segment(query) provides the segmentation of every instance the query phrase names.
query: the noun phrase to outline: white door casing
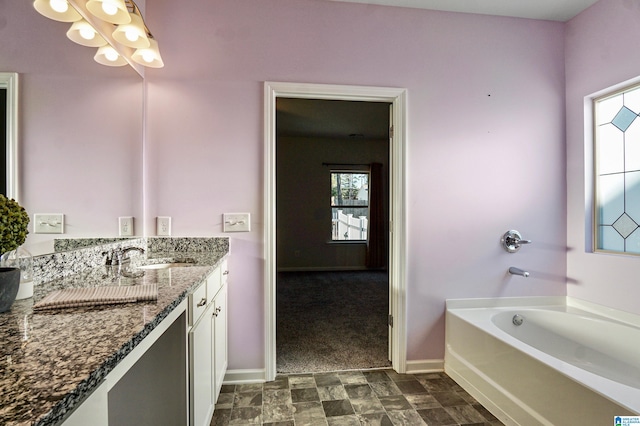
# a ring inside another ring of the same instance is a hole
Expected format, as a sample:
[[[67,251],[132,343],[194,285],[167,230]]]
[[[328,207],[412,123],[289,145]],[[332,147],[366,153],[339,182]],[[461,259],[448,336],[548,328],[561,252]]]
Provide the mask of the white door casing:
[[[406,183],[406,89],[381,87],[272,82],[264,82],[264,138],[265,142],[264,161],[264,203],[265,309],[265,379],[269,381],[274,380],[276,375],[276,137],[276,97],[377,102],[388,102],[392,104],[391,125],[393,132],[390,147],[390,213],[389,266],[390,310],[393,321],[390,338],[392,368],[399,373],[405,373],[406,369]]]

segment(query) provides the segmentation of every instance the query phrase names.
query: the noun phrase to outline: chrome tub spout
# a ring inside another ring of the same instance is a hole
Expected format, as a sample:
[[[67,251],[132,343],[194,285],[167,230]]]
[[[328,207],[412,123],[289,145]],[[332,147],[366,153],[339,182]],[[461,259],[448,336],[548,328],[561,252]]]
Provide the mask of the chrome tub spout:
[[[516,275],[524,277],[529,277],[530,273],[519,268],[513,266],[509,268],[508,272],[512,275]]]

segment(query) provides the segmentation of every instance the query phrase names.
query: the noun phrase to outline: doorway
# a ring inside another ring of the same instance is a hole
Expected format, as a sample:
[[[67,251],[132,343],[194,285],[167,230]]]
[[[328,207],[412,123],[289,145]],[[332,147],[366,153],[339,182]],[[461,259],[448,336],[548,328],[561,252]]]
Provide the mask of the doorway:
[[[322,85],[266,82],[265,87],[265,287],[265,380],[274,380],[276,373],[276,285],[277,280],[276,219],[276,102],[277,98],[292,98],[376,102],[386,102],[392,105],[391,124],[391,139],[389,143],[389,174],[390,178],[389,229],[389,301],[390,313],[389,330],[390,356],[394,370],[403,374],[406,368],[405,295],[405,247],[406,243],[405,230],[405,160],[404,139],[406,100],[406,89],[351,86]]]

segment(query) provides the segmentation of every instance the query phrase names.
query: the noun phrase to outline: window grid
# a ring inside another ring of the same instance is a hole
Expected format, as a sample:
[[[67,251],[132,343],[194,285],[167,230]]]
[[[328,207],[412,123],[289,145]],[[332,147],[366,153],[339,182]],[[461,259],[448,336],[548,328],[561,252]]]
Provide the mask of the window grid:
[[[638,117],[640,113],[640,85],[636,85],[594,100],[594,121],[595,145],[594,149],[595,183],[595,227],[594,232],[595,250],[617,253],[640,254],[640,121]]]

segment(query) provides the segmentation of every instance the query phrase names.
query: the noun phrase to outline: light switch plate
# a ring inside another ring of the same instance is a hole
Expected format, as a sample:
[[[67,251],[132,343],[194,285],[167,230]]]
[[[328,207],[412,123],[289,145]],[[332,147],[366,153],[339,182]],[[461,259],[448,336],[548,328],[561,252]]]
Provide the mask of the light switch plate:
[[[133,236],[134,234],[134,218],[132,217],[119,217],[119,236]]]
[[[170,236],[171,234],[171,217],[157,217],[156,226],[156,235],[159,236]]]
[[[64,233],[64,214],[34,214],[34,218],[33,223],[34,234],[60,234]]]
[[[223,216],[223,232],[250,232],[250,213],[224,213]]]

